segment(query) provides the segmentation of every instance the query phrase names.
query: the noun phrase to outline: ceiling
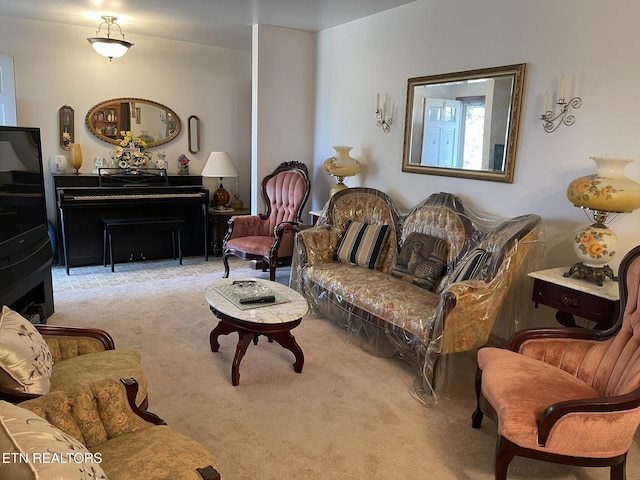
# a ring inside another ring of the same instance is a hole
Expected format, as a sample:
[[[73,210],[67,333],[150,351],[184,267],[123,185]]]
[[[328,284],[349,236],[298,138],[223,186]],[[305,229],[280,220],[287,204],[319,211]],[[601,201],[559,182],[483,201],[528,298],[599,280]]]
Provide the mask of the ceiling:
[[[102,0],[1,0],[0,5],[0,16],[14,17],[86,27],[88,36],[94,35],[103,15],[116,16],[127,40],[133,40],[126,35],[146,35],[221,47],[247,50],[251,48],[251,24],[262,24],[308,31],[317,31],[345,23],[415,1],[410,0]]]

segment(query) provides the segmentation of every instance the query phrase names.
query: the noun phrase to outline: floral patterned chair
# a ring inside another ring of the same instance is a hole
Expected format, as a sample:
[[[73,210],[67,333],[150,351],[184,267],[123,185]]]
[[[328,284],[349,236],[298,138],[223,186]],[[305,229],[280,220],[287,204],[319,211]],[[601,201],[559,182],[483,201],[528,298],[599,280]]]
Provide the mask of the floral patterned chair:
[[[87,479],[136,480],[143,479],[220,480],[219,468],[214,457],[202,444],[170,428],[156,415],[138,409],[135,404],[137,385],[134,379],[116,380],[105,379],[100,381],[78,386],[72,390],[51,392],[38,398],[15,405],[0,401],[0,448],[9,460],[0,464],[0,477],[18,480],[35,478],[31,468],[36,470],[36,478],[62,478],[66,480]],[[61,462],[39,461],[33,455],[42,455],[42,451],[66,460]]]
[[[104,330],[85,328],[48,325],[33,325],[19,314],[4,306],[0,314],[0,399],[14,403],[38,397],[51,391],[72,389],[75,385],[107,378],[115,380],[132,376],[138,379],[139,385],[137,404],[145,409],[148,403],[147,390],[147,379],[141,365],[141,356],[139,352],[131,350],[116,350],[113,338]]]

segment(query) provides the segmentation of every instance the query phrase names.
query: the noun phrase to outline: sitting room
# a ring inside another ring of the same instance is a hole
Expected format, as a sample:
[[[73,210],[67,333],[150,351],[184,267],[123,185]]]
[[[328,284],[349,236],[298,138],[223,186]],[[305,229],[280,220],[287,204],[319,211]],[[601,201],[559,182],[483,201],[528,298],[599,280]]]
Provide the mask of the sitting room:
[[[23,445],[11,431],[15,422],[37,423],[71,451],[82,452],[81,478],[273,479],[602,479],[640,476],[640,388],[629,381],[638,375],[602,354],[614,377],[608,384],[599,371],[587,388],[599,348],[578,347],[563,355],[558,339],[543,347],[516,332],[539,327],[554,339],[568,327],[589,345],[619,345],[626,365],[635,366],[632,306],[638,289],[634,248],[639,245],[640,167],[635,107],[640,107],[636,53],[640,5],[626,1],[513,2],[506,0],[311,2],[137,2],[129,4],[37,0],[0,6],[0,187],[13,199],[14,184],[30,188],[18,197],[42,197],[37,209],[15,214],[15,203],[0,201],[0,356],[1,478],[54,478],[61,462],[35,455],[47,447]],[[582,410],[616,418],[615,434],[598,422],[575,444],[553,436],[582,437],[581,425],[547,426],[559,410],[534,405],[526,423],[532,442],[519,442],[524,421],[511,430],[509,404],[529,405],[547,400],[532,383],[548,374],[554,378],[550,405],[598,397]],[[42,266],[29,276],[14,266],[24,239],[33,231],[43,235],[34,241]],[[17,337],[36,358],[35,370],[10,369]],[[268,239],[253,253],[238,232],[259,226]],[[306,179],[285,195],[289,180],[266,182],[291,165]],[[534,393],[518,403],[504,399],[529,377]],[[519,371],[546,358],[566,358],[528,376]],[[105,55],[95,43],[105,37],[122,51]],[[31,141],[21,144],[10,133],[18,131]],[[508,352],[513,334],[520,351]],[[491,361],[510,365],[504,372]]]

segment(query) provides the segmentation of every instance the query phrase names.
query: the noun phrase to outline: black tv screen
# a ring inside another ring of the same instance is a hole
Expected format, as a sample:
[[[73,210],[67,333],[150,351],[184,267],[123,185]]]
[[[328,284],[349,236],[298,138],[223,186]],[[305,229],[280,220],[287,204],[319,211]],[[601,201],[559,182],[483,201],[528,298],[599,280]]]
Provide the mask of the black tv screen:
[[[39,128],[31,127],[22,127],[0,126],[0,247],[12,240],[19,240],[35,230],[47,229],[46,209],[44,193],[43,173],[40,132]]]

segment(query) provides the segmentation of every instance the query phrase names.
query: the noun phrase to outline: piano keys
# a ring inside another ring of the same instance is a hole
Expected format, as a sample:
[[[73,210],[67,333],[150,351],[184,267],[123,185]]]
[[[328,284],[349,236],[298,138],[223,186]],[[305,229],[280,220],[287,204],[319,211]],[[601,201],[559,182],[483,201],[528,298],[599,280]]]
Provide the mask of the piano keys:
[[[103,218],[114,218],[176,217],[185,220],[185,225],[182,234],[182,248],[185,256],[204,255],[208,261],[208,232],[207,215],[209,200],[209,191],[202,186],[202,176],[180,176],[185,178],[166,177],[166,184],[126,184],[122,186],[99,186],[99,177],[94,175],[54,175],[58,223],[59,264],[65,265],[68,273],[70,267],[103,264]],[[158,258],[172,258],[173,252],[170,234],[146,235],[141,233],[131,235],[121,241],[114,255],[117,262]]]

